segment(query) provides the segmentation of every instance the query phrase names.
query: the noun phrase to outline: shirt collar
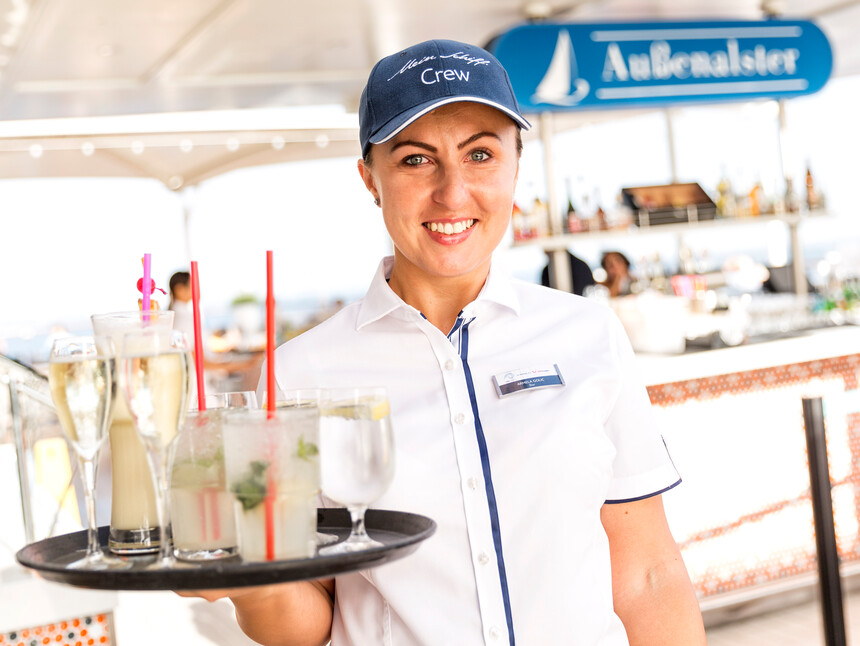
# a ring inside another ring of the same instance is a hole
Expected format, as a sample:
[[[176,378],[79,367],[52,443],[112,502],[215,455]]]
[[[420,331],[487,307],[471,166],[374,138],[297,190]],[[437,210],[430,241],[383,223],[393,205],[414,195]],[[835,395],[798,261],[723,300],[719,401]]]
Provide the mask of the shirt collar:
[[[356,324],[356,329],[360,329],[366,325],[390,315],[405,320],[421,318],[421,313],[413,307],[404,302],[388,285],[394,261],[393,255],[382,259],[361,305]],[[476,299],[464,308],[463,315],[472,318],[494,304],[510,310],[518,316],[520,308],[519,301],[510,276],[494,263],[491,267],[487,280]]]

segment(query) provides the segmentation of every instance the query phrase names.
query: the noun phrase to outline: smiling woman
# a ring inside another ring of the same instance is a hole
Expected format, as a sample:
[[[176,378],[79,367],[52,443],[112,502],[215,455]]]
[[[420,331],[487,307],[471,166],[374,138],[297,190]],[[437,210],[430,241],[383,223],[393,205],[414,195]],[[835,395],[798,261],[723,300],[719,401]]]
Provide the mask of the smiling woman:
[[[411,124],[385,143],[375,145],[373,166],[359,160],[359,171],[369,191],[379,199],[386,225],[394,244],[394,264],[388,284],[402,299],[416,307],[438,328],[446,331],[452,327],[462,307],[475,298],[486,280],[492,253],[505,235],[511,215],[519,161],[516,142],[517,124],[505,114],[487,105],[471,102],[459,102],[441,106]],[[457,300],[436,298],[439,279],[455,279],[460,296]]]
[[[383,259],[365,297],[276,350],[276,378],[279,389],[384,386],[389,395],[396,470],[391,486],[374,505],[425,514],[437,521],[437,533],[410,557],[376,570],[275,587],[203,592],[205,598],[231,597],[242,629],[261,644],[388,644],[575,643],[590,646],[695,646],[704,644],[704,632],[694,592],[664,516],[660,494],[680,482],[655,425],[645,389],[637,379],[631,347],[611,309],[584,298],[511,279],[490,260],[508,228],[519,169],[519,130],[530,125],[520,114],[504,68],[485,50],[455,41],[427,41],[381,60],[372,71],[359,109],[362,156],[357,168],[394,244],[394,255]]]

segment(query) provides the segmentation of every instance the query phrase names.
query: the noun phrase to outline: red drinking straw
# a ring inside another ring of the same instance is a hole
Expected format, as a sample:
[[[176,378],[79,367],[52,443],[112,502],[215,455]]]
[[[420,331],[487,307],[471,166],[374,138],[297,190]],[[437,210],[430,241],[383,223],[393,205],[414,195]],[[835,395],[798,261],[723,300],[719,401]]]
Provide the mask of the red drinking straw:
[[[274,357],[275,335],[275,302],[273,290],[273,253],[270,249],[267,253],[267,295],[266,300],[267,342],[266,346],[267,360],[267,401],[268,417],[272,418],[276,409],[275,402],[275,380]]]
[[[266,346],[267,368],[267,419],[273,419],[276,411],[275,391],[274,353],[275,337],[275,302],[273,290],[273,255],[271,249],[267,253],[267,293],[266,300],[267,342]],[[266,552],[266,558],[270,561],[275,559],[274,538],[274,503],[276,492],[276,485],[271,460],[267,478],[267,492],[265,498]]]
[[[148,312],[151,308],[151,254],[145,252],[143,259],[143,273],[142,296],[142,303],[141,307],[144,312]],[[149,320],[149,316],[144,314],[144,319],[147,323]]]
[[[192,295],[194,346],[194,354],[197,384],[198,404],[198,411],[206,411],[205,396],[204,359],[201,326],[201,321],[199,301],[200,296],[199,277],[197,261],[191,261],[191,283]]]

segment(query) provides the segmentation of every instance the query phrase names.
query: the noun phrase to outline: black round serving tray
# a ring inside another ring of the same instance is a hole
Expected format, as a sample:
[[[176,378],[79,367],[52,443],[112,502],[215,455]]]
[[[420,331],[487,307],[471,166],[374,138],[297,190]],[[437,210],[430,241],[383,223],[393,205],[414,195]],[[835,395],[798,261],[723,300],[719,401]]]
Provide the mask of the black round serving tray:
[[[435,532],[436,524],[429,518],[415,514],[385,510],[368,510],[365,518],[366,528],[371,537],[384,545],[352,553],[332,555],[316,555],[310,558],[263,562],[245,563],[238,557],[198,563],[181,563],[176,569],[146,570],[146,566],[154,561],[154,555],[127,557],[130,569],[112,570],[89,570],[68,569],[65,565],[83,556],[86,548],[86,530],[34,542],[21,549],[15,556],[20,564],[36,571],[43,579],[88,588],[122,590],[186,590],[242,587],[330,577],[349,572],[373,568],[409,555],[417,549],[419,544]],[[348,536],[351,523],[346,509],[318,509],[318,531],[335,535],[342,541]],[[99,527],[99,537],[102,547],[106,550],[108,527]]]

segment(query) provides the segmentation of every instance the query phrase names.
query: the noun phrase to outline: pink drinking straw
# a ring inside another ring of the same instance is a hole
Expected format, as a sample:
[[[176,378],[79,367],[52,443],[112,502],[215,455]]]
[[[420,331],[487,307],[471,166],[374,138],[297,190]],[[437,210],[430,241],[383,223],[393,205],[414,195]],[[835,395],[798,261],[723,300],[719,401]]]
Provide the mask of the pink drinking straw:
[[[199,277],[197,261],[191,261],[191,281],[192,297],[194,344],[194,353],[197,385],[198,401],[198,411],[206,411],[205,398],[204,359],[202,339],[200,309],[199,300],[200,296]]]
[[[266,300],[267,342],[266,346],[267,368],[267,419],[274,418],[276,408],[275,395],[274,351],[275,339],[275,302],[273,290],[273,253],[270,249],[267,253],[267,293]],[[274,503],[276,492],[276,485],[274,477],[273,468],[268,468],[267,489],[265,501],[266,559],[270,561],[275,559],[274,539]]]
[[[145,252],[143,260],[143,269],[142,300],[142,310],[147,313],[151,308],[151,254]],[[149,322],[149,314],[144,315],[144,321]]]

